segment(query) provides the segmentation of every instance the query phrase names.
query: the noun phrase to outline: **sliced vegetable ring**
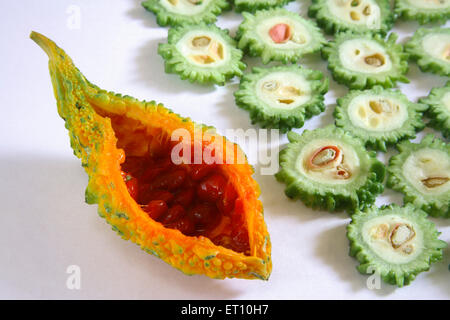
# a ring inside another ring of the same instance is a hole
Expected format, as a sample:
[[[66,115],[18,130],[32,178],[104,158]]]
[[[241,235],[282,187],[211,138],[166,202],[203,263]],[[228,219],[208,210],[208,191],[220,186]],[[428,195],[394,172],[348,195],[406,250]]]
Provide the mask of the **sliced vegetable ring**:
[[[446,242],[438,239],[439,233],[433,223],[426,218],[426,213],[409,204],[403,207],[392,205],[384,206],[380,209],[373,207],[352,216],[352,221],[347,228],[347,236],[350,241],[350,255],[356,258],[361,264],[356,268],[363,274],[378,274],[385,282],[402,287],[414,280],[419,273],[429,270],[431,264],[442,259],[443,249],[447,246]]]
[[[186,79],[191,82],[224,84],[224,83],[235,76],[242,76],[243,70],[247,67],[241,60],[243,54],[241,50],[235,48],[235,42],[228,34],[228,30],[222,30],[213,25],[200,24],[196,25],[190,25],[170,29],[168,35],[168,43],[159,45],[158,52],[165,60],[165,68],[167,73],[178,73],[182,79]]]
[[[318,24],[329,34],[336,34],[336,33],[349,30],[356,33],[365,32],[370,32],[386,34],[392,27],[394,19],[388,0],[313,0],[311,5],[308,10],[308,15],[316,19]]]
[[[436,88],[432,89],[428,97],[421,99],[420,102],[425,104],[429,106],[427,114],[431,121],[427,124],[437,130],[440,130],[445,138],[450,138],[450,80],[444,87],[440,88]]]
[[[429,72],[444,76],[450,76],[450,28],[418,28],[414,34],[411,40],[406,43],[405,50],[409,53],[411,58],[416,61],[420,69],[425,72]]]
[[[281,7],[295,0],[234,0],[235,8],[236,12],[242,12],[246,11],[250,12],[254,12],[258,10],[266,9],[276,7]]]
[[[280,61],[284,63],[292,62],[293,63],[297,62],[303,55],[319,51],[326,41],[320,30],[314,22],[305,19],[293,12],[280,8],[274,9],[258,11],[253,15],[246,12],[243,13],[244,19],[237,31],[238,47],[253,56],[261,56],[263,63],[266,64],[272,61]]]
[[[322,56],[328,60],[328,68],[337,82],[344,84],[353,89],[361,89],[370,88],[376,85],[380,85],[386,88],[394,87],[397,81],[408,83],[410,81],[404,75],[408,71],[407,56],[401,45],[395,43],[398,36],[392,32],[386,42],[379,34],[373,35],[369,33],[359,34],[355,34],[351,32],[345,32],[337,35],[334,41],[329,42],[322,50]]]
[[[157,22],[160,26],[166,26],[168,25],[173,26],[189,24],[208,23],[214,23],[216,20],[218,15],[224,10],[230,8],[230,4],[225,0],[147,0],[142,2],[142,6],[149,11],[153,12],[156,16]]]
[[[385,166],[375,158],[375,152],[368,152],[364,147],[361,141],[340,129],[333,126],[329,126],[325,128],[316,129],[312,131],[306,130],[300,135],[291,131],[287,134],[290,142],[286,148],[280,152],[280,165],[281,169],[276,175],[277,180],[287,185],[285,192],[288,197],[301,199],[306,206],[316,209],[322,209],[331,211],[347,209],[351,212],[356,209],[361,209],[374,203],[376,196],[382,192],[384,188],[382,183],[385,175]]]
[[[404,203],[411,203],[425,211],[432,216],[450,217],[450,146],[430,133],[419,144],[415,144],[408,141],[401,142],[398,146],[400,153],[394,156],[390,159],[388,169],[389,175],[387,186],[404,194]]]
[[[243,109],[249,111],[252,123],[258,123],[264,128],[279,128],[282,132],[286,132],[292,128],[298,128],[303,126],[305,120],[324,111],[325,107],[324,102],[324,95],[328,90],[328,79],[323,76],[322,72],[303,68],[299,66],[280,66],[282,67],[264,68],[254,68],[251,73],[244,75],[241,81],[239,90],[235,92],[236,104]]]
[[[345,96],[337,100],[337,106],[334,112],[336,120],[336,126],[340,127],[349,132],[354,136],[365,142],[366,146],[385,151],[387,145],[392,145],[405,138],[414,138],[416,131],[423,129],[425,125],[422,119],[422,113],[427,109],[426,105],[410,102],[406,96],[397,90],[387,89],[377,86],[370,90],[360,91],[351,91]]]
[[[395,14],[399,17],[406,20],[417,20],[420,24],[424,24],[437,21],[441,23],[445,23],[450,17],[450,0],[395,0]]]

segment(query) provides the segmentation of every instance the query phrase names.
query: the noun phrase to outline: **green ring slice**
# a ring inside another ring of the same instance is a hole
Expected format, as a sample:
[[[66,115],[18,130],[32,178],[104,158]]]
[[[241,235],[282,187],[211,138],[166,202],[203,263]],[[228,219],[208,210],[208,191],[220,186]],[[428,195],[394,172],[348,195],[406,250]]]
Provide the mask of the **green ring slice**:
[[[420,99],[420,102],[425,104],[429,106],[427,113],[427,115],[431,120],[427,125],[437,130],[441,131],[445,138],[450,138],[450,81],[448,81],[444,87],[440,88],[433,88],[430,93],[428,97]]]
[[[234,0],[235,8],[236,12],[254,12],[260,10],[278,7],[281,7],[295,0]]]
[[[397,16],[402,19],[407,20],[415,20],[422,24],[433,22],[445,23],[450,17],[450,0],[395,0],[395,6],[394,11]]]

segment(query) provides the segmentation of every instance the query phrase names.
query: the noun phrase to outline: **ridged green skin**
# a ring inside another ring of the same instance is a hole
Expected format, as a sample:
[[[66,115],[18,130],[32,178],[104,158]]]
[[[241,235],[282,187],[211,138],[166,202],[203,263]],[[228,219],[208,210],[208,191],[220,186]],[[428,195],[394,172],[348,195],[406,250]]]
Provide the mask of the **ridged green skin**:
[[[416,62],[420,69],[424,72],[429,72],[443,76],[450,76],[450,61],[445,61],[431,56],[424,50],[422,45],[422,41],[425,36],[429,34],[436,34],[440,33],[450,35],[450,28],[420,28],[416,30],[413,36],[405,45],[405,51],[409,54],[411,59]]]
[[[324,99],[324,94],[328,91],[329,83],[328,78],[324,77],[323,73],[319,71],[303,68],[297,65],[291,66],[284,66],[268,68],[254,68],[251,73],[245,74],[241,80],[239,90],[234,93],[237,105],[241,108],[249,112],[252,124],[256,123],[265,128],[277,128],[284,133],[293,128],[299,128],[303,126],[305,120],[319,114],[325,110]],[[309,83],[311,87],[311,98],[303,104],[290,110],[280,109],[275,109],[257,97],[256,92],[256,85],[260,79],[269,74],[278,72],[293,72],[306,79]]]
[[[397,17],[401,19],[408,20],[414,20],[418,21],[422,25],[427,23],[434,22],[445,23],[450,17],[450,1],[447,8],[441,9],[429,9],[419,8],[414,6],[410,4],[408,0],[395,0],[395,6],[394,11]]]
[[[430,93],[428,97],[420,99],[420,102],[425,104],[429,106],[427,113],[427,115],[431,120],[427,125],[437,130],[441,131],[445,138],[450,138],[450,111],[444,104],[442,99],[446,93],[450,92],[450,81],[448,81],[444,87],[440,88],[433,88]]]
[[[281,151],[279,156],[280,166],[280,170],[275,176],[277,180],[286,184],[285,194],[290,198],[295,199],[300,199],[305,205],[314,209],[319,209],[331,211],[337,211],[346,210],[351,215],[356,209],[362,209],[373,204],[378,194],[382,193],[384,189],[383,183],[385,175],[385,166],[376,159],[376,153],[367,151],[360,140],[353,137],[342,129],[331,126],[310,131],[305,129],[301,135],[291,131],[287,134],[290,142],[285,149]],[[342,184],[334,185],[321,183],[311,179],[297,170],[296,167],[297,159],[302,149],[306,144],[314,139],[320,139],[323,138],[333,138],[341,141],[354,148],[359,158],[361,170],[359,176],[348,184]]]
[[[224,83],[235,76],[241,77],[246,66],[242,61],[243,52],[235,47],[236,43],[229,35],[227,30],[223,30],[213,25],[199,24],[197,25],[189,25],[171,28],[168,33],[168,43],[159,44],[158,51],[165,61],[165,69],[166,73],[176,73],[184,80],[201,83],[209,84],[214,83],[220,85],[224,85]],[[228,62],[220,66],[211,67],[205,66],[205,67],[194,64],[185,57],[181,53],[176,46],[178,42],[187,32],[196,31],[197,29],[200,36],[203,31],[214,32],[222,41],[225,46],[227,46],[230,53]]]
[[[394,16],[391,10],[389,0],[375,0],[379,7],[381,19],[380,24],[380,28],[376,29],[371,29],[365,26],[349,23],[340,19],[332,13],[328,7],[327,2],[330,0],[312,0],[312,3],[308,10],[308,16],[316,19],[319,26],[328,34],[334,34],[345,31],[350,31],[354,33],[362,33],[366,32],[379,33],[384,35],[392,28],[394,21]]]
[[[421,149],[428,148],[440,150],[447,153],[450,159],[450,145],[430,134],[427,134],[418,145],[409,141],[403,141],[396,146],[400,153],[392,157],[389,161],[387,186],[404,194],[404,203],[411,203],[433,216],[440,217],[450,218],[450,191],[437,196],[429,195],[423,193],[412,185],[405,177],[402,170],[405,160],[414,152]]]
[[[429,270],[432,263],[442,260],[443,250],[447,245],[444,241],[438,239],[439,233],[433,223],[426,218],[427,216],[425,212],[410,205],[403,207],[393,204],[379,208],[372,207],[354,214],[351,222],[347,228],[347,236],[350,242],[350,256],[354,257],[361,263],[356,269],[363,274],[378,274],[387,283],[401,287],[408,285],[414,280],[419,273]],[[378,217],[387,215],[394,215],[402,218],[418,226],[423,234],[424,244],[420,254],[413,260],[407,263],[393,263],[385,260],[376,253],[369,244],[363,239],[362,230],[364,223]]]
[[[302,56],[319,51],[326,41],[321,31],[313,21],[307,20],[295,13],[281,8],[267,10],[257,11],[254,15],[247,12],[243,12],[244,21],[240,25],[237,32],[236,37],[238,41],[238,47],[251,56],[260,56],[264,64],[274,61],[279,61],[285,63],[296,63]],[[274,48],[269,44],[262,40],[256,31],[257,26],[263,21],[274,17],[285,17],[289,19],[297,21],[306,27],[312,35],[309,45],[304,47],[293,49],[286,49]]]
[[[358,91],[351,91],[344,97],[337,99],[337,105],[334,112],[335,121],[337,126],[342,128],[363,141],[367,147],[386,152],[386,147],[395,144],[401,140],[409,138],[415,138],[415,133],[426,126],[422,119],[422,114],[428,107],[423,104],[410,102],[407,97],[398,90],[387,89],[377,86],[370,90]],[[381,132],[379,131],[370,131],[354,125],[351,121],[348,112],[348,108],[352,100],[361,95],[376,95],[382,97],[391,98],[396,100],[407,106],[408,114],[408,118],[400,128],[394,130]]]
[[[380,85],[385,88],[391,88],[395,86],[397,81],[409,83],[409,79],[405,75],[408,70],[407,55],[404,51],[401,44],[396,44],[397,34],[391,33],[386,41],[378,34],[374,35],[369,33],[357,34],[348,31],[340,33],[336,36],[334,41],[327,43],[322,50],[322,57],[328,60],[328,68],[331,72],[334,80],[347,86],[352,89],[365,89]],[[369,39],[374,40],[384,47],[392,62],[392,69],[388,71],[375,74],[358,72],[345,68],[342,64],[339,57],[339,48],[342,43],[352,39]]]
[[[217,20],[217,16],[224,10],[230,9],[231,7],[227,0],[213,0],[206,6],[202,12],[195,15],[184,15],[177,13],[171,12],[165,7],[161,4],[161,0],[148,0],[141,3],[146,10],[153,12],[156,16],[157,22],[160,26],[177,26],[189,24],[209,23],[213,23]]]
[[[277,7],[281,7],[295,0],[234,0],[235,7],[235,11],[238,12],[245,12],[243,11],[252,12],[256,12],[254,11]]]

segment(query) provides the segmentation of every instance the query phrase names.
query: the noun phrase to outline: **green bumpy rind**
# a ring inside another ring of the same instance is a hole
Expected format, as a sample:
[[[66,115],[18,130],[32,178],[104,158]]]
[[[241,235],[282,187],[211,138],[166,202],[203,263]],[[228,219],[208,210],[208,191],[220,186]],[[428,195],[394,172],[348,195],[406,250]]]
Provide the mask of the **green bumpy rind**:
[[[429,148],[439,150],[445,152],[450,158],[450,145],[430,134],[427,134],[418,145],[409,141],[404,141],[398,144],[397,147],[400,153],[392,157],[389,161],[387,186],[404,194],[404,203],[411,203],[431,215],[437,217],[450,218],[450,191],[437,196],[429,195],[423,193],[412,185],[405,177],[402,170],[405,160],[415,151],[425,148]]]
[[[422,41],[425,36],[429,34],[436,33],[434,34],[440,33],[450,35],[450,28],[420,28],[416,30],[413,36],[405,45],[405,50],[409,55],[412,60],[416,62],[420,69],[424,72],[429,72],[443,76],[450,76],[450,61],[446,61],[433,57],[424,50],[422,45]]]
[[[214,25],[199,24],[197,25],[189,25],[177,27],[169,29],[168,36],[168,43],[159,44],[158,51],[165,61],[165,69],[166,73],[176,73],[184,80],[201,83],[208,84],[214,83],[220,85],[224,85],[224,83],[235,76],[241,77],[247,65],[242,62],[243,52],[235,47],[236,43],[229,35],[228,30],[223,30]],[[213,32],[224,41],[224,45],[229,49],[229,61],[225,64],[214,67],[207,67],[199,66],[190,62],[177,48],[177,42],[187,33],[195,30]]]
[[[423,129],[426,126],[422,119],[422,113],[427,110],[427,106],[423,104],[410,102],[407,97],[398,90],[387,89],[377,86],[370,90],[358,91],[350,91],[346,96],[337,99],[337,105],[334,112],[335,121],[337,126],[342,128],[363,141],[367,147],[386,152],[387,146],[391,146],[404,139],[415,138],[415,133]],[[397,100],[407,106],[408,117],[400,128],[389,131],[370,131],[354,125],[351,121],[348,112],[348,108],[352,100],[358,96],[367,94],[379,95],[383,97],[390,97]]]
[[[431,120],[427,125],[437,130],[441,131],[444,137],[448,139],[450,138],[450,110],[444,104],[442,100],[445,95],[450,92],[450,81],[448,81],[444,87],[440,88],[433,88],[430,93],[428,97],[420,99],[420,102],[425,104],[429,106],[427,113],[427,115]]]
[[[295,0],[234,0],[235,7],[235,11],[238,12],[254,12],[260,10],[272,8],[277,7],[281,7]]]
[[[394,23],[394,16],[391,10],[389,0],[375,0],[380,9],[380,14],[381,18],[380,27],[376,29],[371,29],[365,26],[348,23],[335,16],[330,10],[327,4],[329,0],[312,0],[312,4],[308,9],[308,17],[315,18],[319,26],[328,34],[334,35],[335,34],[346,31],[350,31],[354,33],[366,33],[364,32],[379,33],[385,35],[392,27]]]
[[[240,25],[237,32],[236,37],[238,41],[238,47],[251,56],[260,56],[264,64],[274,61],[279,61],[286,64],[290,62],[295,63],[303,56],[307,54],[318,52],[326,42],[326,40],[321,31],[313,21],[307,20],[295,13],[282,8],[257,11],[254,15],[247,12],[243,12],[244,21]],[[257,26],[263,21],[275,17],[285,17],[296,21],[300,23],[308,30],[311,35],[311,40],[309,45],[301,48],[287,49],[274,48],[263,41],[256,31]]]
[[[408,0],[395,0],[394,12],[397,17],[406,20],[414,20],[418,21],[422,25],[427,23],[434,22],[445,23],[450,17],[450,6],[446,8],[438,9],[427,9],[415,7],[408,2]]]
[[[284,133],[293,128],[299,128],[303,126],[305,120],[319,114],[325,110],[324,99],[324,94],[328,91],[329,83],[328,78],[325,77],[321,71],[307,69],[296,65],[294,66],[282,66],[270,68],[253,68],[252,73],[246,74],[242,77],[239,90],[234,93],[237,105],[241,108],[249,112],[252,124],[258,124],[263,128],[277,128]],[[294,72],[307,80],[311,87],[311,98],[303,104],[290,110],[276,109],[259,99],[256,94],[256,85],[258,81],[267,75],[276,72],[286,72]]]
[[[337,211],[346,210],[351,215],[355,210],[362,209],[373,204],[377,196],[384,191],[383,183],[385,175],[385,165],[376,159],[376,153],[367,151],[360,140],[353,137],[341,129],[334,126],[330,126],[310,131],[305,129],[301,135],[292,131],[288,133],[288,138],[290,142],[285,149],[281,151],[279,156],[280,166],[280,170],[275,176],[277,180],[286,184],[285,194],[290,198],[295,199],[300,199],[305,205],[314,209],[320,209],[330,211]],[[335,185],[320,183],[309,178],[305,175],[299,172],[296,168],[297,159],[303,147],[312,139],[331,138],[337,139],[351,146],[357,153],[361,164],[360,175],[353,181],[347,184],[339,184]]]
[[[352,89],[366,89],[379,85],[385,88],[391,88],[395,86],[397,81],[409,83],[409,79],[405,75],[408,70],[407,55],[403,50],[402,45],[396,43],[398,35],[391,32],[386,42],[381,35],[368,33],[356,34],[348,31],[340,33],[336,36],[334,41],[329,42],[322,50],[322,57],[328,60],[328,68],[332,74],[334,80],[347,86]],[[386,72],[374,73],[363,73],[347,69],[342,64],[339,57],[339,46],[344,42],[353,39],[368,39],[376,41],[383,46],[390,58],[392,63],[392,69]]]
[[[193,15],[185,15],[177,13],[171,12],[165,7],[161,4],[161,0],[148,0],[141,3],[146,10],[153,12],[156,16],[157,21],[158,25],[163,26],[179,26],[189,24],[209,23],[213,23],[217,20],[217,16],[223,11],[232,8],[227,0],[211,0],[209,4],[205,7],[203,11],[197,14]]]
[[[361,263],[356,269],[363,274],[377,274],[387,283],[401,287],[408,285],[414,280],[419,273],[429,270],[432,263],[442,260],[443,250],[447,245],[444,241],[438,239],[439,233],[433,223],[426,218],[427,216],[425,212],[410,205],[403,207],[393,204],[379,208],[372,207],[354,214],[351,222],[347,227],[347,236],[350,242],[350,248],[349,252],[350,256],[354,257]],[[424,245],[420,254],[413,260],[407,263],[394,263],[386,261],[375,252],[368,243],[363,239],[362,228],[365,222],[385,215],[395,215],[412,222],[419,227],[423,235]]]

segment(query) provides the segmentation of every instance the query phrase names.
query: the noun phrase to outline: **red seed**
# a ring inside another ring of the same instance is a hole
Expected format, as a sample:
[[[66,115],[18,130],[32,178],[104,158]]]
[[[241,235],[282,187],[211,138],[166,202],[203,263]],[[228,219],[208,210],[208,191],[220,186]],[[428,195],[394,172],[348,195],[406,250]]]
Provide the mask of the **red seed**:
[[[189,219],[185,217],[181,219],[176,223],[175,228],[185,235],[192,235],[195,231],[195,226],[193,222]]]
[[[182,190],[175,196],[174,203],[177,204],[178,204],[184,207],[188,207],[192,202],[194,198],[195,192],[193,188],[190,188]]]
[[[224,193],[224,189],[226,185],[226,180],[222,175],[218,174],[214,174],[209,176],[200,183],[197,188],[197,194],[200,199],[205,201],[214,202],[220,199]]]
[[[165,217],[163,218],[162,218],[161,222],[166,225],[174,222],[185,215],[185,211],[183,207],[180,205],[175,205],[170,208],[169,209]]]
[[[139,189],[138,180],[128,175],[124,178],[128,180],[125,182],[129,193],[134,200],[136,200],[138,196],[138,187]]]
[[[162,189],[169,190],[171,191],[176,189],[183,185],[183,183],[186,177],[186,173],[183,169],[179,169],[162,175],[156,178],[154,182],[151,185],[153,190],[154,189]]]
[[[234,251],[241,252],[245,252],[249,250],[249,244],[248,231],[244,229],[239,228],[232,231],[231,238],[232,236],[232,246]]]
[[[169,203],[173,200],[174,196],[173,194],[168,191],[164,190],[151,190],[149,187],[142,195],[140,192],[139,199],[140,203],[148,203],[149,201],[156,200],[161,200],[167,203]]]
[[[216,166],[213,164],[209,165],[205,164],[194,164],[190,165],[190,175],[192,178],[192,179],[197,181],[202,179],[208,175]]]
[[[282,23],[281,23],[274,26],[269,30],[269,34],[272,40],[276,43],[283,43],[287,41],[291,38],[291,29],[289,25]]]
[[[213,205],[206,203],[200,203],[202,204],[198,204],[192,208],[189,212],[189,216],[196,225],[201,225],[206,227],[213,223],[216,219],[217,213],[217,209]]]
[[[167,203],[161,200],[152,200],[146,205],[142,206],[142,209],[149,214],[149,215],[152,219],[157,220],[168,211],[168,208]]]

